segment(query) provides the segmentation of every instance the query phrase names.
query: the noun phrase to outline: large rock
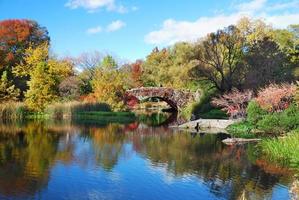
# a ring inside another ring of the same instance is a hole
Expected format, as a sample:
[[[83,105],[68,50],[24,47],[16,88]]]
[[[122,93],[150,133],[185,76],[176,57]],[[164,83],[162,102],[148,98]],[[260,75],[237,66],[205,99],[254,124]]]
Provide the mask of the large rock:
[[[180,127],[178,128],[196,129],[217,128],[218,129],[225,129],[230,125],[237,122],[237,120],[229,120],[211,119],[199,119],[197,120],[188,122],[178,126]]]

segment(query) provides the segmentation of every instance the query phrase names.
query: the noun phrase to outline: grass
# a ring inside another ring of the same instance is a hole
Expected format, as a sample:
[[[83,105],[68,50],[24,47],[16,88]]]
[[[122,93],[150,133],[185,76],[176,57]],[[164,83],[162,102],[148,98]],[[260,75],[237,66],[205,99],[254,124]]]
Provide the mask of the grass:
[[[0,121],[4,122],[15,121],[21,121],[25,118],[27,114],[27,110],[24,104],[23,103],[15,102],[7,102],[0,104]]]
[[[70,119],[82,112],[93,112],[95,111],[100,112],[98,111],[105,112],[110,112],[112,111],[109,105],[104,103],[93,103],[73,102],[67,102],[65,103],[56,103],[51,105],[46,108],[45,113],[47,115],[51,118],[58,119]]]
[[[29,111],[23,103],[10,102],[0,104],[0,121],[5,122],[15,122],[24,121],[25,119],[34,120],[70,120],[83,122],[92,121],[97,123],[100,122],[106,123],[111,122],[127,123],[135,120],[135,114],[128,112],[112,112],[109,105],[102,103],[90,103],[76,102],[56,103],[48,106],[44,112],[33,112]]]
[[[236,137],[241,138],[251,139],[249,138],[256,138],[257,136],[256,134],[252,133],[252,131],[254,128],[254,126],[250,123],[246,121],[241,121],[243,122],[233,124],[226,128],[228,129],[226,129],[232,136]]]
[[[286,136],[282,138],[268,139],[264,140],[259,144],[262,154],[266,156],[270,161],[277,162],[283,165],[284,166],[288,166],[294,168],[299,169],[299,158],[298,154],[299,150],[299,129],[293,131]]]

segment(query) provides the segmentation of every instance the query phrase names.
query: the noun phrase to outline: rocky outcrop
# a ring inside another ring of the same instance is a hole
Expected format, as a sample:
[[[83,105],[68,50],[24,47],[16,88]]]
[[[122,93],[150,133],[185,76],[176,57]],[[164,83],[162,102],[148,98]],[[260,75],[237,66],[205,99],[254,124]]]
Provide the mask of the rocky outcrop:
[[[210,119],[199,119],[197,120],[191,121],[183,124],[178,126],[180,127],[178,128],[196,129],[217,128],[215,129],[225,129],[230,125],[238,121],[236,120],[228,120]]]

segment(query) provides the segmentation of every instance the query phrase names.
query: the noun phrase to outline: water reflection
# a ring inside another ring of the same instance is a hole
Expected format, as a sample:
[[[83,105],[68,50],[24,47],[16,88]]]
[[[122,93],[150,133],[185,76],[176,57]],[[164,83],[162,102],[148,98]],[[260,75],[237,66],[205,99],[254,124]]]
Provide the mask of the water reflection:
[[[158,198],[177,199],[199,198],[212,199],[236,199],[243,196],[249,199],[260,199],[278,197],[288,197],[288,187],[292,180],[292,171],[272,166],[257,158],[251,153],[254,146],[242,146],[230,147],[223,145],[220,140],[227,136],[223,134],[213,135],[208,134],[196,135],[167,128],[166,126],[153,127],[137,122],[125,125],[111,124],[103,126],[61,123],[57,124],[34,122],[18,125],[0,125],[0,199],[7,198],[63,199],[66,193],[69,198],[86,199],[90,192],[97,191],[97,198],[107,194],[110,199],[154,199]],[[174,182],[166,187],[165,176],[174,178]],[[157,190],[149,191],[149,188],[157,188]],[[57,185],[63,184],[63,189]]]

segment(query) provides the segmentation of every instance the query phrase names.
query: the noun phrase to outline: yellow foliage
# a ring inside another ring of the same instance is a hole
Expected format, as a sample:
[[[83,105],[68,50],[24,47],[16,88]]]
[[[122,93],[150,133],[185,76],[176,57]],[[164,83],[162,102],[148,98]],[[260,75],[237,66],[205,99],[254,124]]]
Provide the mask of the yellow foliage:
[[[125,85],[126,75],[122,72],[115,68],[108,68],[100,67],[102,68],[98,68],[95,72],[95,76],[92,82],[92,86],[94,95],[97,100],[97,101],[109,104],[114,110],[119,110],[123,108],[124,106],[123,100],[123,96],[126,90]]]
[[[27,49],[25,51],[24,61],[20,64],[13,68],[13,73],[18,76],[22,77],[30,75],[30,74],[36,65],[43,61],[45,62],[48,59],[49,55],[49,48],[48,43],[44,43],[44,44],[34,48],[31,46]]]

